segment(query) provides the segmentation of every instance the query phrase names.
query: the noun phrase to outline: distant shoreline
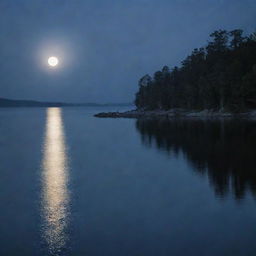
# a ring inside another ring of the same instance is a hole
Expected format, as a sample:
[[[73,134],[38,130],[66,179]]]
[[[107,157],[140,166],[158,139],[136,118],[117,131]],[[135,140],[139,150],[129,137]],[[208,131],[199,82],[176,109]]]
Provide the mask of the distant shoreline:
[[[123,112],[104,112],[98,113],[94,115],[95,117],[104,118],[200,118],[204,119],[229,118],[239,118],[252,119],[256,119],[256,110],[252,110],[247,112],[239,113],[234,113],[222,111],[205,110],[199,111],[192,110],[190,111],[182,109],[160,110],[155,110],[149,111],[134,109],[136,110],[132,110]]]
[[[54,102],[48,102],[29,100],[17,100],[4,98],[0,98],[0,108],[15,107],[77,107],[81,106],[94,107],[98,107],[117,106],[132,106],[132,104],[128,103],[101,103],[103,104],[97,103],[74,103]]]

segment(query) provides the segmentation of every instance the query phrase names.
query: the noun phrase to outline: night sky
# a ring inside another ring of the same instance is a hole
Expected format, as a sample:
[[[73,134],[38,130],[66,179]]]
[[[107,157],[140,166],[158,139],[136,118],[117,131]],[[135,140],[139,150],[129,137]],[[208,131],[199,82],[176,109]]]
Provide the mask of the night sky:
[[[6,0],[0,0],[0,97],[49,101],[84,102],[132,102],[137,88],[138,79],[147,73],[151,74],[166,65],[172,67],[179,64],[194,48],[205,45],[211,32],[217,29],[225,29],[229,30],[240,28],[249,33],[256,30],[256,0],[131,0],[127,1],[119,0]],[[54,69],[47,67],[47,58],[53,54],[59,57],[60,65]]]

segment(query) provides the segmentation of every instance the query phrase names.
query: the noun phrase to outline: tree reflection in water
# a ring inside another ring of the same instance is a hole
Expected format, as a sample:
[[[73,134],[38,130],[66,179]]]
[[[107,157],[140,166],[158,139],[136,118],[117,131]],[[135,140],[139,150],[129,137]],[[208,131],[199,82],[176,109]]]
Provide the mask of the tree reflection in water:
[[[196,171],[208,175],[211,184],[213,185],[216,195],[223,197],[230,192],[234,195],[236,199],[240,199],[244,197],[246,192],[249,191],[256,195],[256,156],[255,152],[256,146],[256,122],[252,121],[232,120],[186,120],[182,119],[176,120],[166,120],[138,119],[136,123],[136,127],[140,134],[143,144],[149,147],[155,147],[159,149],[163,149],[170,154],[177,154],[182,153],[192,165]]]

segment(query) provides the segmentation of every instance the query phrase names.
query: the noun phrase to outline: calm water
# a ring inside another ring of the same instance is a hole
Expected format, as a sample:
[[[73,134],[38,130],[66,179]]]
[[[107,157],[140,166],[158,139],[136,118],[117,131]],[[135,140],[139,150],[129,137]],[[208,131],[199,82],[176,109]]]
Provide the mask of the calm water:
[[[53,255],[96,256],[189,255],[220,256],[224,255],[241,256],[256,255],[256,122],[222,121],[179,121],[119,119],[97,119],[91,115],[103,109],[83,108],[40,108],[22,108],[18,109],[0,109],[0,255],[44,256]]]

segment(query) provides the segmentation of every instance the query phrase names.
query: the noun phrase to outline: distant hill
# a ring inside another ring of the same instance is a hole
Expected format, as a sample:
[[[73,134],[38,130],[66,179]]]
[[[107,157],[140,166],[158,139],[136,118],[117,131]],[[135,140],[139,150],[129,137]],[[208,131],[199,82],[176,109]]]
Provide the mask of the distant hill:
[[[29,100],[14,100],[12,99],[0,98],[0,107],[56,107],[75,106],[130,106],[133,104],[129,103],[108,103],[104,104],[92,103],[73,103],[53,102],[45,102]]]
[[[0,107],[57,107],[73,105],[74,104],[70,104],[59,102],[44,102],[28,100],[15,100],[3,98],[0,98]]]

